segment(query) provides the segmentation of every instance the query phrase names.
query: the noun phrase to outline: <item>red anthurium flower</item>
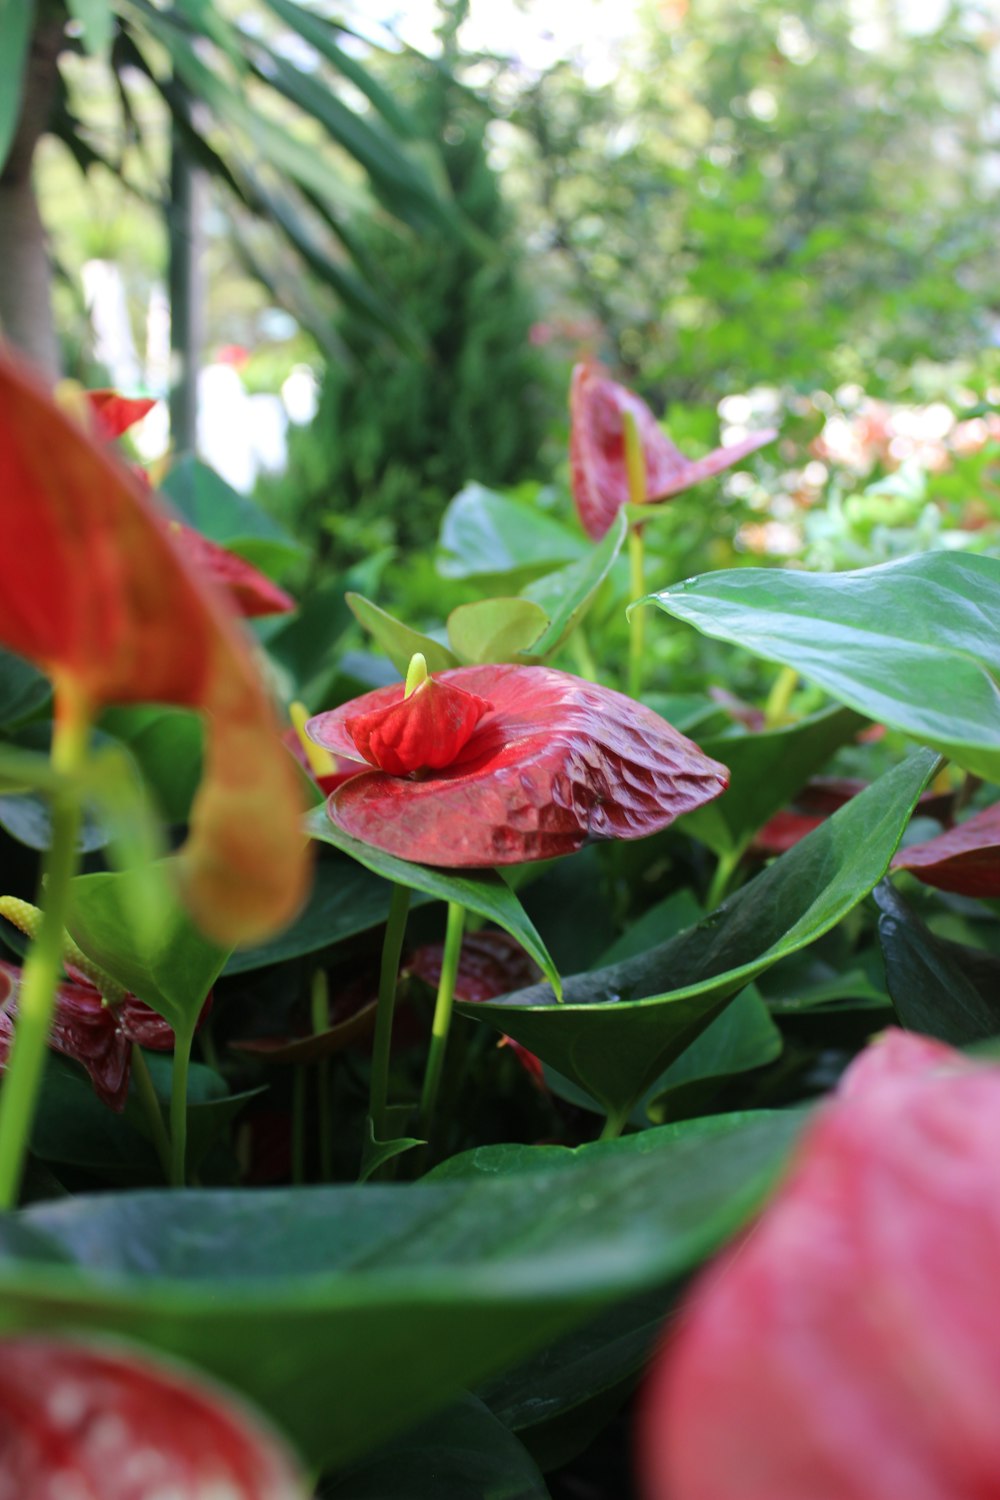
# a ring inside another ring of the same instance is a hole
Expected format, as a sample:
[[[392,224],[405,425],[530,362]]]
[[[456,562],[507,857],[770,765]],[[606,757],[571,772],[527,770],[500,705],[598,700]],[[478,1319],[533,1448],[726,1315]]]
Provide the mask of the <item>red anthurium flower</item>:
[[[171,525],[175,538],[183,553],[227,592],[230,599],[244,617],[260,617],[289,612],[297,607],[293,598],[246,560],[179,521],[172,521]]]
[[[155,398],[129,398],[109,389],[85,391],[85,397],[93,420],[101,437],[108,442],[113,442],[146,416],[156,404]]]
[[[582,525],[595,541],[606,533],[618,512],[630,499],[625,450],[624,412],[630,413],[635,422],[645,462],[646,498],[649,503],[668,499],[731,467],[778,436],[775,430],[761,431],[698,460],[687,460],[662,431],[647,404],[625,387],[610,380],[598,365],[578,363],[573,372],[570,402],[571,420],[570,453],[572,491]]]
[[[941,889],[974,897],[993,898],[1000,896],[1000,802],[931,840],[902,849],[893,859],[892,868],[908,870],[924,882]]]
[[[854,778],[815,777],[810,779],[795,797],[794,807],[777,812],[755,835],[750,852],[758,857],[770,857],[784,853],[817,827],[830,815],[870,784]],[[944,824],[950,820],[954,803],[954,793],[950,791],[937,791],[932,789],[920,795],[917,810],[920,816],[934,819]],[[903,856],[911,852],[905,849],[893,864],[905,863]]]
[[[452,683],[428,676],[410,695],[346,719],[345,728],[364,759],[377,768],[399,777],[422,771],[443,769],[453,763],[465,747],[479,722],[492,709],[492,704]]]
[[[698,1285],[651,1375],[641,1429],[640,1460],[648,1500],[991,1500],[1000,1494],[1000,1305],[995,1289],[1000,1250],[1000,1067],[972,1061],[940,1043],[892,1031],[852,1065],[840,1090],[805,1135],[790,1176],[757,1225]]]
[[[204,1377],[124,1344],[24,1335],[0,1340],[0,1500],[211,1500],[303,1500],[306,1488],[289,1453],[260,1417]]]
[[[454,997],[463,1001],[484,1002],[534,983],[540,977],[537,965],[510,934],[497,929],[484,929],[464,934],[454,986]],[[417,976],[433,989],[437,988],[442,972],[444,943],[433,943],[420,947],[406,964],[406,972]],[[511,1038],[503,1037],[500,1044],[511,1047],[516,1057],[538,1086],[545,1088],[543,1067],[539,1058]]]
[[[100,993],[88,982],[61,983],[58,990],[49,1043],[54,1050],[81,1064],[88,1073],[98,1097],[111,1109],[120,1112],[124,1107],[128,1091],[131,1066],[131,1043],[114,1012],[103,1003]],[[13,1041],[21,978],[21,969],[0,960],[0,1073],[6,1068]]]
[[[301,797],[295,770],[284,750],[249,647],[223,601],[172,540],[169,527],[127,468],[57,407],[46,390],[8,357],[0,355],[0,643],[42,667],[54,681],[57,713],[92,716],[107,704],[157,701],[202,709],[208,721],[205,774],[192,811],[190,835],[176,862],[188,904],[202,929],[221,943],[253,942],[286,925],[302,902],[308,877],[308,852],[300,831]]]
[[[364,768],[333,793],[327,803],[330,819],[344,832],[404,859],[432,865],[481,868],[549,858],[578,850],[589,838],[639,838],[666,827],[676,818],[722,792],[729,774],[656,714],[626,696],[549,667],[502,664],[459,668],[439,674],[432,682],[489,703],[464,743],[449,739],[455,758],[433,770],[404,775]],[[339,757],[360,757],[364,752],[350,732],[354,724],[364,744],[371,746],[370,728],[389,707],[413,715],[415,754],[426,762],[428,717],[418,690],[405,700],[401,683],[371,693],[309,721],[310,737]],[[394,728],[393,746],[409,742],[407,731]]]

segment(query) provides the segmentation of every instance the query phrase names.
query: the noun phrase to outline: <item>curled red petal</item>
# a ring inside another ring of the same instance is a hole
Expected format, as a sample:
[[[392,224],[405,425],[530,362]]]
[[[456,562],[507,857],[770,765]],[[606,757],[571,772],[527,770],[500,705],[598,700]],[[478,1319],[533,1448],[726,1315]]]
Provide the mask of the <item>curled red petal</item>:
[[[82,1065],[91,1079],[95,1092],[105,1105],[118,1113],[124,1108],[128,1092],[131,1066],[131,1044],[113,1011],[104,1004],[100,995],[89,983],[64,982],[58,988],[48,1044],[56,1051]],[[0,960],[0,1072],[6,1067],[15,1032],[22,970]]]
[[[344,783],[327,801],[330,819],[346,833],[402,858],[432,865],[481,868],[549,858],[573,852],[591,838],[639,838],[667,827],[673,820],[723,792],[729,773],[652,711],[621,694],[551,668],[504,664],[458,668],[437,678],[488,699],[494,707],[480,721],[459,757],[444,770],[415,781],[368,770]],[[369,694],[309,722],[309,734],[334,753],[350,754],[346,721],[396,701],[399,685]]]
[[[631,391],[608,378],[599,365],[578,364],[573,371],[570,401],[571,420],[570,457],[572,493],[582,524],[592,538],[600,540],[630,496],[625,454],[624,413],[630,412],[636,424],[645,463],[647,501],[667,499],[728,468],[777,436],[773,429],[756,433],[739,442],[716,450],[701,460],[688,460],[663,433],[647,405]]]
[[[144,418],[156,404],[156,398],[126,397],[111,389],[89,390],[85,394],[99,437],[111,443]]]
[[[26,1500],[149,1500],[208,1500],[209,1495],[234,1500],[301,1500],[306,1491],[291,1456],[258,1415],[201,1376],[126,1345],[39,1336],[19,1336],[0,1340],[0,1495]]]
[[[906,869],[926,883],[941,889],[974,897],[993,898],[1000,896],[1000,802],[931,840],[901,849],[893,859],[892,868]]]
[[[443,769],[453,764],[468,742],[480,720],[490,711],[492,705],[476,695],[440,678],[428,677],[406,698],[402,684],[394,685],[392,702],[345,719],[345,727],[358,751],[370,765],[395,776],[406,776],[414,772]]]
[[[646,1389],[640,1448],[644,1500],[802,1500],[808,1495],[848,1500],[994,1500],[1000,1490],[1000,1303],[996,1295],[996,1267],[1000,1260],[1000,1068],[971,1061],[939,1043],[896,1032],[864,1054],[804,1138],[789,1179],[752,1231],[704,1277],[683,1312]]]
[[[242,557],[215,543],[181,522],[173,521],[171,527],[182,552],[218,585],[224,589],[240,614],[247,618],[260,617],[289,612],[297,607],[294,599],[270,579]]]
[[[302,803],[297,776],[285,753],[250,648],[220,596],[178,549],[163,518],[127,468],[55,405],[47,391],[9,357],[0,355],[0,643],[41,666],[61,690],[95,711],[106,704],[156,701],[200,708],[208,719],[205,771],[192,811],[189,839],[176,862],[186,901],[201,928],[222,944],[257,941],[285,925],[303,902],[310,860],[300,830]]]

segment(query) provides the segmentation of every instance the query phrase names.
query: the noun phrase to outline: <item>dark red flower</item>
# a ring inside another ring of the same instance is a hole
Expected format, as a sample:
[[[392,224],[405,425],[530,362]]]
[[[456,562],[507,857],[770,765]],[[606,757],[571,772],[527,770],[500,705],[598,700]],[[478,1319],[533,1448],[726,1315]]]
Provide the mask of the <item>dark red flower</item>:
[[[810,779],[795,797],[793,806],[774,815],[755,835],[749,852],[759,857],[770,857],[784,853],[817,827],[830,815],[848,802],[869,784],[858,778],[816,777]],[[920,816],[934,819],[944,824],[950,820],[954,805],[954,792],[930,790],[921,795],[916,809]],[[906,849],[893,864],[905,863],[901,856],[911,852]]]
[[[156,398],[126,397],[111,389],[87,390],[85,396],[91,415],[99,434],[105,441],[113,442],[146,416],[156,404]]]
[[[965,895],[984,898],[1000,898],[1000,803],[996,803],[946,832],[926,842],[912,845],[899,851],[892,862],[892,868],[908,870],[924,882],[940,889]]]
[[[345,727],[357,749],[368,763],[394,776],[403,777],[424,771],[443,769],[453,764],[467,744],[480,720],[491,710],[492,704],[452,683],[427,676],[411,694],[383,706],[373,708],[345,720]]]
[[[25,1335],[0,1340],[0,1496],[7,1500],[168,1500],[300,1500],[306,1492],[292,1457],[260,1416],[201,1376],[123,1344]]]
[[[248,618],[261,617],[290,612],[297,607],[295,600],[269,578],[240,556],[205,537],[192,528],[178,521],[172,521],[171,526],[176,540],[182,551],[191,561],[224,590],[241,615]]]
[[[572,492],[583,527],[595,541],[605,535],[618,511],[630,500],[625,450],[624,413],[629,412],[635,421],[645,463],[646,500],[651,503],[672,497],[729,468],[778,436],[772,429],[755,433],[729,447],[719,448],[700,460],[688,460],[665,435],[647,405],[629,389],[609,379],[599,365],[578,363],[573,372],[570,402],[571,421],[570,454]]]
[[[573,852],[591,838],[639,838],[667,827],[673,820],[723,792],[729,773],[652,711],[621,694],[548,667],[503,664],[459,668],[437,675],[435,683],[460,689],[490,704],[450,763],[431,772],[402,776],[365,768],[331,794],[327,806],[332,822],[346,833],[404,859],[432,865],[481,868],[545,859]],[[426,716],[416,693],[404,701],[403,683],[375,691],[309,721],[309,735],[340,758],[360,757],[362,753],[348,726],[361,724],[362,740],[374,715],[391,707],[412,715],[415,729],[407,754],[424,760],[433,753]]]
[[[786,1184],[753,1229],[704,1276],[677,1322],[647,1387],[639,1459],[646,1500],[996,1500],[1000,1490],[1000,1302],[995,1291],[1000,1252],[1000,1070],[925,1038],[892,1032],[861,1056],[805,1136]]]
[[[82,1065],[88,1073],[98,1097],[111,1109],[119,1112],[123,1109],[128,1092],[131,1064],[131,1044],[114,1011],[104,1004],[100,993],[87,982],[63,982],[58,988],[49,1044],[56,1051]],[[22,970],[0,960],[0,1073],[6,1068],[15,1030]]]

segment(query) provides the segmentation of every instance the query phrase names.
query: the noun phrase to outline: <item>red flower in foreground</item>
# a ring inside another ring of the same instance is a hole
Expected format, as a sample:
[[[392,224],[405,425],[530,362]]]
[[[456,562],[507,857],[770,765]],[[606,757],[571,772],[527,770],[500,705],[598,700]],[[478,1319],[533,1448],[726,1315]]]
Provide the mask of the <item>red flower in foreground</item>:
[[[788,1181],[754,1228],[699,1284],[647,1385],[639,1455],[649,1500],[987,1500],[1000,1496],[1000,1306],[996,1288],[1000,1249],[1000,1067],[976,1062],[926,1038],[891,1032],[858,1060],[805,1136]]]
[[[301,802],[297,773],[284,750],[248,644],[223,602],[172,540],[169,525],[127,469],[58,408],[46,390],[8,357],[0,356],[0,643],[39,665],[54,681],[57,713],[92,718],[105,704],[155,701],[202,709],[208,724],[205,772],[192,812],[190,835],[175,864],[190,908],[201,928],[221,943],[257,941],[288,923],[303,900],[310,864],[300,828]]]
[[[687,460],[661,430],[648,406],[627,388],[607,378],[599,366],[579,363],[573,371],[570,401],[571,423],[570,446],[571,481],[574,500],[584,528],[595,541],[605,535],[618,512],[630,499],[625,449],[624,413],[631,413],[636,425],[645,463],[646,500],[652,503],[673,497],[697,484],[726,470],[778,436],[774,429],[757,432],[732,445],[717,449],[700,460]]]
[[[926,883],[944,890],[981,898],[1000,898],[1000,802],[931,840],[904,848],[893,858],[892,869],[906,869]]]
[[[39,1336],[21,1336],[0,1340],[0,1496],[5,1500],[198,1500],[303,1500],[306,1490],[289,1452],[257,1414],[204,1378],[127,1346]]]
[[[639,838],[667,827],[674,819],[723,792],[729,773],[652,711],[621,694],[551,668],[503,664],[458,668],[428,679],[406,699],[402,682],[375,691],[309,721],[309,735],[339,758],[364,758],[370,763],[331,794],[326,807],[333,823],[347,834],[404,859],[432,865],[479,868],[545,859],[573,852],[591,838]]]

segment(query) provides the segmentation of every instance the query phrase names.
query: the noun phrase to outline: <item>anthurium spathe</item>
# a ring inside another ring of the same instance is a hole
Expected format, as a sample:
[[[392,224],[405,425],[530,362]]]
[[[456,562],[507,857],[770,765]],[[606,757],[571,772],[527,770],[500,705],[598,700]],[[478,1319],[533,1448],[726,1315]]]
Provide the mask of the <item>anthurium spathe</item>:
[[[480,868],[549,858],[573,852],[591,838],[639,838],[667,827],[674,819],[723,792],[728,773],[654,712],[617,692],[548,667],[504,664],[467,667],[436,674],[405,698],[403,683],[374,691],[309,721],[310,736],[340,758],[372,761],[333,792],[327,804],[330,818],[343,831],[403,859],[431,865]],[[451,758],[441,765],[441,744],[447,745]]]
[[[87,719],[107,704],[158,701],[203,709],[208,721],[205,774],[193,808],[189,838],[176,863],[188,901],[199,926],[220,943],[255,941],[288,922],[304,895],[309,864],[298,826],[301,804],[296,772],[283,747],[249,649],[224,602],[171,538],[169,525],[128,470],[56,405],[47,391],[9,357],[0,354],[0,642],[44,668],[55,684],[57,717]]]
[[[916,1500],[994,1500],[1000,1492],[1000,1306],[995,1271],[1000,1257],[1000,1067],[974,1061],[936,1041],[891,1031],[850,1068],[839,1091],[804,1137],[790,1176],[757,1225],[703,1280],[677,1321],[646,1391],[640,1460],[647,1500]]]
[[[304,1500],[306,1489],[292,1456],[259,1416],[203,1377],[126,1344],[21,1335],[0,1340],[0,1497],[8,1500],[174,1500]]]
[[[893,860],[893,869],[906,869],[922,881],[943,890],[981,898],[1000,897],[1000,803],[996,803],[931,840],[903,848]]]
[[[100,994],[90,983],[66,981],[57,990],[49,1038],[49,1047],[83,1066],[90,1078],[95,1091],[104,1104],[116,1111],[123,1110],[129,1087],[132,1044],[114,1012],[104,1004]],[[11,964],[0,960],[0,1074],[6,1068],[14,1037],[22,970]]]
[[[777,436],[773,429],[756,432],[731,445],[715,450],[700,460],[688,460],[665,435],[648,406],[630,390],[610,379],[599,365],[584,362],[574,368],[570,399],[571,421],[570,450],[571,478],[574,500],[584,528],[595,541],[604,536],[619,510],[634,497],[628,474],[625,425],[626,413],[633,419],[641,448],[644,470],[644,500],[649,503],[666,500],[730,468]]]

